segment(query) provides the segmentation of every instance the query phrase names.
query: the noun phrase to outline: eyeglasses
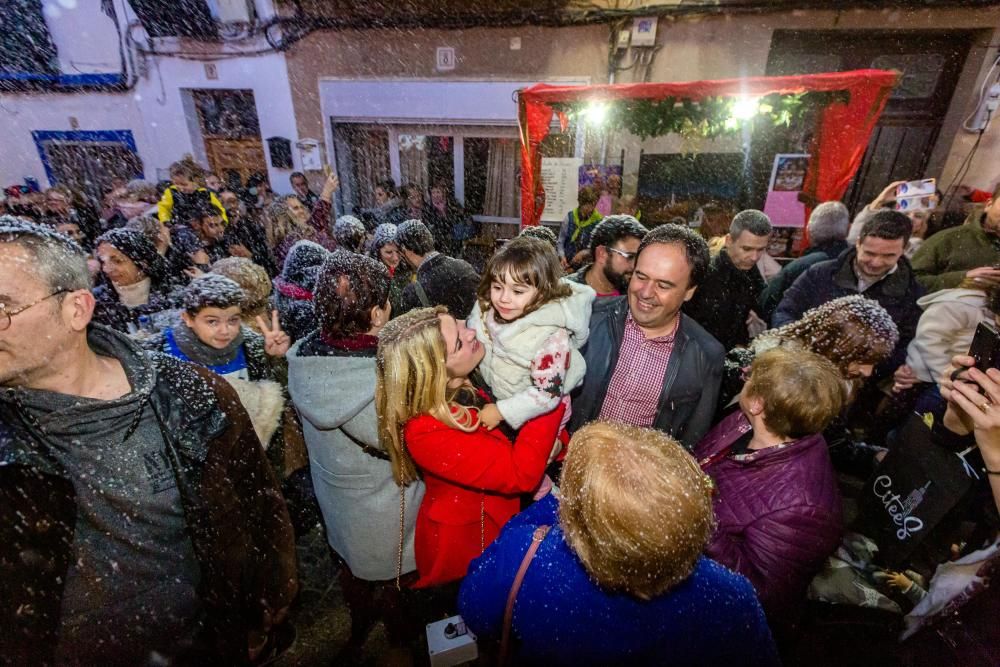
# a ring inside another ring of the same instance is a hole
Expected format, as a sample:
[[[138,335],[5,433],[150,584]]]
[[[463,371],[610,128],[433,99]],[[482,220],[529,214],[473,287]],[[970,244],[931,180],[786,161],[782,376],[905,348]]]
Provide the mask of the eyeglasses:
[[[62,288],[52,293],[40,298],[33,302],[13,310],[9,310],[6,304],[0,303],[0,331],[6,331],[11,325],[13,316],[17,315],[48,299],[72,291],[66,288]]]
[[[606,245],[605,248],[609,251],[619,255],[624,258],[631,261],[636,258],[638,253],[634,252],[630,252],[626,251]]]

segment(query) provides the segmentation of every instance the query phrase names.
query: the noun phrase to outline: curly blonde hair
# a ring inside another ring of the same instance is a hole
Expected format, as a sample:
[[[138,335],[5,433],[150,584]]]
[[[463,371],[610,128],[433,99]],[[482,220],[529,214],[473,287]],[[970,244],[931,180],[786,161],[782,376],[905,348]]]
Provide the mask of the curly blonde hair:
[[[660,431],[615,423],[593,422],[576,431],[569,444],[561,478],[560,522],[567,542],[596,582],[608,590],[624,592],[643,600],[653,599],[682,582],[691,574],[713,531],[712,482],[679,443]]]
[[[445,364],[447,357],[447,346],[441,331],[441,318],[449,314],[444,306],[413,310],[390,321],[380,332],[376,366],[376,382],[375,401],[380,443],[389,454],[395,480],[399,486],[405,486],[420,478],[417,469],[405,446],[403,430],[407,421],[421,414],[429,414],[446,425],[465,432],[475,431],[479,425],[478,415],[455,401],[456,391],[448,387],[449,377]]]

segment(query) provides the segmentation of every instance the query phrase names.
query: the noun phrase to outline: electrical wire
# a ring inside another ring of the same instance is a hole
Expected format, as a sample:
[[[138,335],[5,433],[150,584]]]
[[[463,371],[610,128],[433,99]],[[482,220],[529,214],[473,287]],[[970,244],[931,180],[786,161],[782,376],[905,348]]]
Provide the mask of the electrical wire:
[[[948,187],[944,192],[945,198],[943,210],[947,211],[953,202],[954,198],[964,179],[967,175],[971,167],[975,155],[980,147],[982,140],[991,118],[992,112],[987,111],[987,116],[986,123],[982,129],[978,131],[977,138],[955,173]]]
[[[979,93],[978,100],[971,113],[963,122],[962,128],[971,132],[979,131],[979,128],[974,128],[969,126],[969,122],[977,115],[985,99],[985,94],[986,90],[994,71],[1000,64],[1000,55],[998,55],[983,80]]]

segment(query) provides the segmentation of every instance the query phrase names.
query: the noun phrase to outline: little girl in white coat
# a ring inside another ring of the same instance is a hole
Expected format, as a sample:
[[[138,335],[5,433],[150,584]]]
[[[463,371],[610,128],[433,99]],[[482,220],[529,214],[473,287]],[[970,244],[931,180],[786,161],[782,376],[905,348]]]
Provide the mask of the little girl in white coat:
[[[497,400],[495,404],[488,404],[480,413],[480,421],[491,429],[503,421],[516,430],[532,418],[555,409],[562,400],[568,404],[564,423],[569,417],[568,394],[584,380],[586,364],[578,349],[587,341],[591,310],[596,294],[591,287],[559,278],[563,274],[557,254],[547,242],[521,236],[507,243],[487,263],[477,295],[478,301],[467,322],[485,349],[485,356],[479,368]]]

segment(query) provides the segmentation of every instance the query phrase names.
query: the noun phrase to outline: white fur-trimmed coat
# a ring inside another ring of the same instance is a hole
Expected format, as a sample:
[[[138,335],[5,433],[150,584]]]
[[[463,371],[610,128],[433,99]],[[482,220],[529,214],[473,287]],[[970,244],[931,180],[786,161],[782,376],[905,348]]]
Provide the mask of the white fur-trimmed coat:
[[[497,399],[497,406],[505,421],[513,428],[519,428],[529,419],[548,412],[555,408],[563,396],[582,383],[587,365],[579,350],[588,339],[591,310],[596,294],[592,287],[563,279],[574,290],[570,296],[549,302],[538,309],[510,323],[499,323],[494,319],[492,307],[485,314],[477,303],[467,322],[486,351],[479,368]],[[565,366],[568,356],[569,366]]]

